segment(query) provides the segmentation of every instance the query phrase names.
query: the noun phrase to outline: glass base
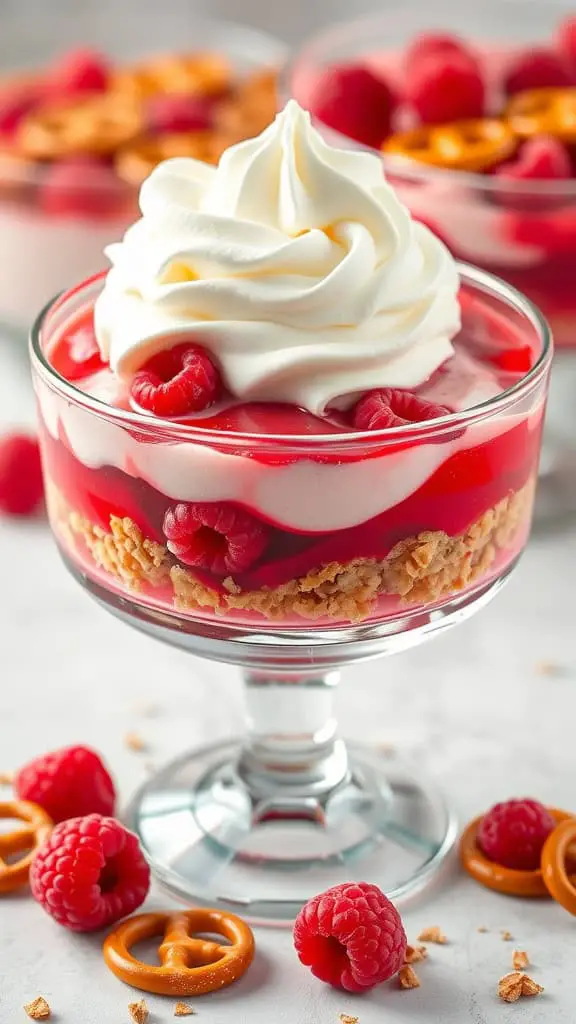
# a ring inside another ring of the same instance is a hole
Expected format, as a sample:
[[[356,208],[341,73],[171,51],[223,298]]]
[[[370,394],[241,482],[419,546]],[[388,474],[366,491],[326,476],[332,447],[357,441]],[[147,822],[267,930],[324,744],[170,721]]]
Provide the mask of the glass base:
[[[292,921],[306,900],[329,887],[347,880],[370,880],[396,901],[420,891],[438,872],[456,840],[456,822],[434,785],[397,759],[395,753],[337,741],[332,751],[336,776],[340,756],[345,768],[344,779],[328,792],[295,794],[293,785],[285,797],[280,787],[259,792],[253,778],[247,779],[246,751],[240,743],[230,742],[204,747],[174,761],[139,789],[127,812],[127,823],[137,834],[158,881],[182,900],[238,912],[256,921],[279,923]]]

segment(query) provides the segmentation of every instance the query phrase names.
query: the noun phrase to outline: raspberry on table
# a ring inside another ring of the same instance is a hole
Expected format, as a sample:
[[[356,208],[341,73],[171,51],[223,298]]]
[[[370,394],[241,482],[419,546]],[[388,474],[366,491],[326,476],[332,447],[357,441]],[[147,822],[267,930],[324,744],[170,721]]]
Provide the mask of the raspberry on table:
[[[361,65],[350,65],[328,69],[318,83],[313,95],[310,109],[314,116],[329,127],[367,146],[378,148],[390,133],[392,117],[396,104],[396,99],[391,88],[384,79],[373,74],[368,68]]]
[[[138,838],[114,818],[93,814],[86,817],[75,818],[59,823],[34,857],[30,871],[31,894],[58,923],[74,931],[91,931],[105,927],[130,914],[142,904],[148,892],[150,883],[150,871],[141,851]]]
[[[18,798],[39,804],[50,816],[54,822],[94,813],[108,816],[114,813],[116,795],[113,781],[98,754],[85,746],[71,746],[44,755],[28,763],[17,771],[14,781],[14,789]]]
[[[547,838],[555,827],[555,820],[547,808],[536,800],[527,799],[513,799],[497,804],[484,816],[478,830],[477,843],[487,858],[510,869],[531,871],[539,868],[542,849]]]
[[[377,886],[361,882],[338,885],[315,897],[301,909],[294,926],[294,944],[300,960],[318,978],[335,987],[339,987],[351,992],[363,992],[387,980],[396,974],[403,965],[407,943],[406,935],[399,913],[391,902]]]
[[[152,97],[149,101],[146,108],[146,119],[149,130],[153,132],[164,133],[173,133],[203,131],[208,131],[213,127],[214,117],[213,104],[204,96],[168,94]]]
[[[269,541],[269,528],[252,514],[229,503],[208,503],[180,503],[168,509],[164,517],[163,531],[168,541],[168,548],[182,563],[206,569],[221,575],[231,572],[241,572],[252,566],[263,553]]]
[[[478,63],[466,54],[449,51],[433,53],[417,62],[406,81],[405,98],[417,114],[422,123],[429,124],[479,118],[484,115],[485,105],[485,83]]]
[[[44,491],[39,446],[35,438],[21,434],[12,434],[0,439],[0,512],[13,516],[28,516],[36,512],[42,504]]]
[[[131,396],[140,407],[158,416],[165,417],[181,416],[191,412],[203,410],[213,404],[222,389],[219,372],[204,350],[198,346],[182,343],[149,359],[135,375],[131,384]]]
[[[518,55],[507,71],[504,82],[505,93],[510,96],[526,90],[553,87],[565,87],[574,83],[574,76],[562,57],[550,50],[542,48],[535,48]]]
[[[450,411],[447,407],[430,402],[406,390],[391,388],[384,388],[368,392],[357,403],[353,412],[353,426],[359,430],[377,430],[417,423],[448,415]]]

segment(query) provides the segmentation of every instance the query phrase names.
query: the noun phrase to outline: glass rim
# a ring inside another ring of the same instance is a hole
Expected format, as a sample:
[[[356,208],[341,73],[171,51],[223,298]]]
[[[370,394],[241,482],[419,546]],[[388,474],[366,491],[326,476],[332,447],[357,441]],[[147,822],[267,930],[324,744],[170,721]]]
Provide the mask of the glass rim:
[[[260,449],[269,445],[298,449],[338,448],[377,447],[399,441],[426,439],[455,427],[467,426],[491,417],[532,391],[545,375],[551,362],[553,347],[552,333],[546,319],[535,304],[515,288],[500,278],[475,266],[455,261],[462,286],[470,286],[504,302],[531,324],[542,344],[538,358],[528,373],[510,387],[490,398],[470,408],[422,422],[372,431],[354,431],[326,434],[268,434],[198,428],[180,421],[160,418],[133,410],[118,409],[95,397],[87,394],[59,374],[51,365],[42,348],[42,333],[47,317],[76,295],[85,291],[106,276],[107,271],[102,271],[50,300],[40,312],[30,329],[29,350],[32,367],[52,390],[104,420],[150,433],[164,433],[176,440],[213,444],[223,448],[237,448],[247,444]]]
[[[358,148],[376,155],[382,162],[386,173],[421,183],[428,180],[438,183],[451,183],[479,191],[529,197],[576,198],[576,178],[564,179],[500,180],[491,175],[426,164],[410,158],[389,154],[370,146],[365,145],[326,125],[310,112],[314,124],[320,126],[332,143]],[[383,27],[389,23],[390,13],[380,12],[338,21],[308,37],[303,44],[292,51],[280,70],[279,83],[280,98],[284,103],[291,97],[301,102],[293,87],[294,79],[298,71],[303,67],[317,64],[312,58],[319,51],[330,50],[330,42],[344,34],[372,38],[383,35]]]
[[[224,33],[237,38],[239,53],[243,52],[253,70],[263,70],[277,66],[280,77],[289,55],[289,47],[283,40],[264,29],[229,19],[207,16],[194,17],[194,29],[200,33],[205,32]],[[39,161],[30,159],[15,152],[6,155],[5,164],[2,169],[2,180],[8,184],[34,185],[44,180],[46,165]],[[114,180],[90,182],[88,187],[95,192],[117,192],[138,194],[138,187],[118,177]],[[8,87],[11,83],[17,86],[19,81],[25,82],[38,73],[38,66],[33,68],[23,67],[8,68],[4,77]],[[131,66],[147,59],[161,56],[167,52],[162,48],[152,53],[145,52],[125,62]],[[222,55],[231,58],[232,65],[234,54],[228,36],[224,35]],[[75,188],[56,186],[55,192],[74,192]],[[201,50],[201,44],[183,52],[192,54]],[[110,165],[103,160],[101,166],[102,171],[110,170]],[[81,192],[87,188],[85,182],[76,186]],[[98,154],[87,154],[92,157],[98,160]],[[94,170],[97,174],[101,167],[95,165]],[[269,51],[265,58],[264,51]]]

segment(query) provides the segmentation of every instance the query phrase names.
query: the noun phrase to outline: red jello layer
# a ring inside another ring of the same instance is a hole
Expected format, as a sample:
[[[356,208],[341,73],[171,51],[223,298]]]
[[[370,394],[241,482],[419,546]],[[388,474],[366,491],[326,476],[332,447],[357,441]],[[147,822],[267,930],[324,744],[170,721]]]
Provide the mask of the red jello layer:
[[[447,458],[427,480],[405,500],[368,521],[350,528],[323,533],[293,532],[273,523],[270,540],[264,554],[250,570],[234,575],[235,582],[244,590],[274,587],[331,562],[345,563],[358,558],[384,559],[398,541],[425,531],[441,531],[453,537],[462,533],[485,512],[522,487],[535,471],[540,441],[539,430],[529,429],[528,421],[523,421],[504,433],[474,448],[460,451]],[[110,467],[91,469],[79,462],[62,440],[56,441],[45,430],[43,440],[44,453],[48,474],[69,505],[90,522],[108,531],[111,516],[127,517],[134,521],[146,537],[165,544],[162,525],[165,512],[176,503],[142,480]],[[222,577],[194,570],[205,582],[216,590],[222,587]],[[257,515],[259,509],[249,509]]]

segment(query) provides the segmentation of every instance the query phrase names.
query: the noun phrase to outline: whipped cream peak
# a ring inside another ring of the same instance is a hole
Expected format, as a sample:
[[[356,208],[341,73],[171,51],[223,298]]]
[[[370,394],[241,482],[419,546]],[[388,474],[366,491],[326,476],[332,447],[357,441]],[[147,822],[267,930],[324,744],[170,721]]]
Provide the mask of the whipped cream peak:
[[[381,386],[415,387],[428,378],[453,352],[451,340],[460,327],[457,266],[446,248],[426,227],[413,221],[385,179],[379,158],[369,153],[331,148],[312,126],[309,115],[292,100],[261,135],[227,149],[216,169],[191,158],[174,158],[159,165],[140,188],[141,219],[126,232],[123,240],[105,250],[112,264],[95,310],[96,333],[101,350],[114,372],[127,381],[153,355],[185,338],[205,347],[219,365],[228,390],[241,401],[289,402],[320,415],[330,403],[351,404],[359,393]]]

